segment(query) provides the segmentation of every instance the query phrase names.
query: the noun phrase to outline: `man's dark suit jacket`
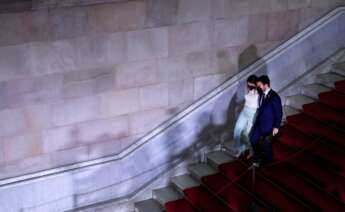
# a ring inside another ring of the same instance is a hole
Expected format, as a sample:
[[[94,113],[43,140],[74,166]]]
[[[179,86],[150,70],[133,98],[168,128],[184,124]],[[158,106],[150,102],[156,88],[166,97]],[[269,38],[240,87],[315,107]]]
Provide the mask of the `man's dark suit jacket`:
[[[259,127],[262,134],[267,134],[267,135],[272,132],[273,128],[279,128],[282,120],[282,114],[283,116],[281,100],[279,96],[275,91],[271,89],[265,98],[261,103],[258,110],[258,115],[255,123],[255,127]],[[260,94],[259,102],[263,98],[264,94],[262,91]]]

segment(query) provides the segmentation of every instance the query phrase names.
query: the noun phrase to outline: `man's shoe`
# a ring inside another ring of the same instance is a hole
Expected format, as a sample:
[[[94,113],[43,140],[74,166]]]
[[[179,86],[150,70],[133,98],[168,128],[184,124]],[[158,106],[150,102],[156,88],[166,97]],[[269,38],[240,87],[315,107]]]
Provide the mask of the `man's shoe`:
[[[254,162],[252,165],[253,167],[258,168],[260,167],[260,163],[258,162]]]
[[[257,162],[253,162],[255,163],[251,163],[253,164],[247,169],[251,170],[256,169],[260,167],[260,164]]]

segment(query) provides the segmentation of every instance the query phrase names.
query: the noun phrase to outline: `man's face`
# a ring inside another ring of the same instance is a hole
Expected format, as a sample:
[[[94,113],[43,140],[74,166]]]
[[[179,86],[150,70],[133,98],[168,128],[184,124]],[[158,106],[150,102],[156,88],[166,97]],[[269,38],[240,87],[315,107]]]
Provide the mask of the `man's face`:
[[[257,81],[257,87],[261,89],[262,91],[266,91],[268,89],[268,85],[266,85],[259,81],[258,83]]]

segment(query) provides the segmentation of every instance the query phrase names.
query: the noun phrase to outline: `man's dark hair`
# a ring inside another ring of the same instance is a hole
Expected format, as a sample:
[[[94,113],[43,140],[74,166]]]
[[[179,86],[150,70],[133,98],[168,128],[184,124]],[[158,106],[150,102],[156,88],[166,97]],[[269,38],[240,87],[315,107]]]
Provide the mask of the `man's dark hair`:
[[[263,75],[259,77],[257,81],[263,83],[265,85],[271,86],[270,85],[270,80],[268,76],[267,75]]]
[[[247,78],[247,82],[250,83],[256,84],[257,80],[258,82],[258,77],[255,75],[251,75]]]

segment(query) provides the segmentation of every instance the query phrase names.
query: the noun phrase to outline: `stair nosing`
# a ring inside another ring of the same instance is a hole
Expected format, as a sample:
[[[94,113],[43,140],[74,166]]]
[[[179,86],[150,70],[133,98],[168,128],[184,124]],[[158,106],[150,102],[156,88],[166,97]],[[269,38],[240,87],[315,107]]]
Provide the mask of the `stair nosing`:
[[[176,190],[175,189],[173,186],[169,185],[170,186],[162,187],[164,188],[154,189],[152,192],[154,199],[155,199],[162,205],[166,204],[168,202],[175,201],[183,198],[183,194],[182,196],[181,193]],[[163,198],[163,193],[165,192],[172,192],[175,194],[169,194],[164,197],[166,198]]]

